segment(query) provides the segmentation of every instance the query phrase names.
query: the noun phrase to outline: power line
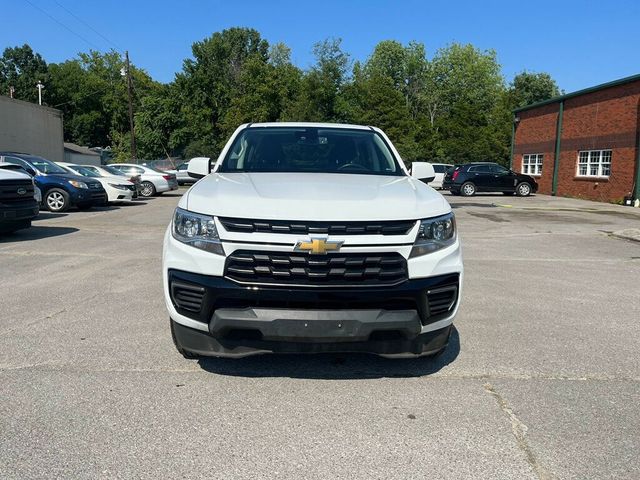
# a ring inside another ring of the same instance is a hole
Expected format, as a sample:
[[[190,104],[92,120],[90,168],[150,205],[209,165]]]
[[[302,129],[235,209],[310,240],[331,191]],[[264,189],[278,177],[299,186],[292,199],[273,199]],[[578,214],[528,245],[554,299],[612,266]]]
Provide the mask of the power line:
[[[27,3],[47,16],[52,20],[64,28],[68,31],[82,40],[97,50],[101,50],[99,47],[87,39],[83,36],[73,30],[69,27],[41,8],[33,3],[29,0],[23,0]]]
[[[55,3],[73,17],[88,28],[107,42],[114,47],[116,50],[121,51],[122,49],[108,38],[103,35],[95,29],[88,23],[86,22],[56,0],[54,0]]]
[[[87,98],[96,94],[105,92],[114,86],[110,85],[111,86],[107,87],[91,92],[69,101],[63,102],[59,104],[53,105],[53,109],[67,104],[75,103],[80,100]]]

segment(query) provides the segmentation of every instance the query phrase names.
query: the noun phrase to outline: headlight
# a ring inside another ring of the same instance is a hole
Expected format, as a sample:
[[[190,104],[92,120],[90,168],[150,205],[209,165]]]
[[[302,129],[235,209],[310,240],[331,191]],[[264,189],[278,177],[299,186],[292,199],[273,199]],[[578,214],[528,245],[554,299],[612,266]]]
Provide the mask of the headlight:
[[[431,253],[451,245],[456,242],[456,232],[455,217],[452,211],[451,213],[438,217],[422,220],[420,224],[419,232],[411,252],[410,257],[415,257]]]
[[[108,183],[108,185],[114,188],[122,190],[128,190],[128,187],[125,185],[120,184],[116,184]]]
[[[86,183],[78,181],[72,180],[68,180],[68,183],[77,188],[86,189],[88,189],[88,187]]]
[[[175,239],[188,245],[220,255],[225,255],[220,241],[213,217],[187,211],[180,208],[176,208],[174,215],[172,226],[172,234]]]

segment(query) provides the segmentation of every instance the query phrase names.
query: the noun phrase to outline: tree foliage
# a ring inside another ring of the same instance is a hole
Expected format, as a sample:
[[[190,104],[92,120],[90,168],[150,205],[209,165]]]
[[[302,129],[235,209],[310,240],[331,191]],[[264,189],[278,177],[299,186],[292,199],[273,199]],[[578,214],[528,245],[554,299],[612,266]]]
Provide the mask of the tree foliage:
[[[547,73],[533,73],[524,71],[516,75],[510,85],[510,93],[512,97],[512,103],[516,108],[521,107],[549,99],[562,94],[555,80]]]
[[[38,92],[36,86],[39,80],[46,84],[48,79],[48,69],[46,63],[39,53],[34,53],[31,47],[26,44],[20,47],[6,48],[0,58],[0,94],[8,96],[10,87],[15,88],[14,97],[20,99],[32,102],[38,102]]]
[[[290,48],[282,43],[269,44],[256,30],[248,28],[229,28],[193,44],[192,53],[172,82],[165,84],[156,83],[141,69],[131,66],[138,156],[149,159],[170,156],[215,156],[232,133],[242,123],[270,121],[303,121],[348,122],[379,126],[387,133],[407,162],[418,160],[457,162],[489,160],[507,163],[513,108],[557,96],[560,92],[554,80],[546,73],[521,72],[507,86],[495,51],[454,43],[427,55],[427,49],[419,42],[401,43],[391,39],[379,42],[366,60],[353,62],[342,48],[341,40],[332,38],[316,43],[313,48],[315,62],[305,71],[292,64]],[[59,64],[48,64],[26,45],[6,49],[0,60],[0,94],[7,94],[9,84],[16,87],[16,99],[37,100],[36,82],[41,79],[46,85],[45,103],[63,110],[65,139],[76,143],[102,147],[111,146],[116,158],[124,160],[130,157],[127,88],[122,72],[124,65],[122,55],[114,51],[103,53],[91,51]]]

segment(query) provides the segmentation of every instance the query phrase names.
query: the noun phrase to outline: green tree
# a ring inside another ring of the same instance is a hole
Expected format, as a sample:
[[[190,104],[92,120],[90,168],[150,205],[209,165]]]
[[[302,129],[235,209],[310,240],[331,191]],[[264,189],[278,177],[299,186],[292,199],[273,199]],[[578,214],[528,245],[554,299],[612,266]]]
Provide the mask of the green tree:
[[[339,98],[346,81],[350,62],[348,54],[341,50],[341,39],[329,39],[314,45],[313,52],[317,62],[304,74],[300,83],[299,94],[295,101],[285,112],[286,119],[294,121],[339,121],[343,120],[340,115]]]
[[[184,123],[180,113],[180,103],[175,84],[166,84],[153,89],[141,99],[140,105],[135,115],[135,126],[138,156],[149,159],[180,155],[186,139],[180,136],[184,129]]]
[[[182,72],[176,75],[175,81],[180,97],[184,129],[179,135],[186,140],[185,149],[192,141],[196,145],[220,145],[225,142],[224,133],[228,127],[224,119],[233,99],[237,96],[247,61],[251,61],[254,67],[256,59],[266,63],[268,56],[268,44],[255,29],[243,28],[231,28],[214,34],[210,37],[192,45],[193,59],[184,60]]]
[[[504,81],[495,51],[482,51],[471,45],[453,44],[436,52],[428,67],[423,99],[427,120],[421,122],[421,149],[428,158],[456,162],[488,160],[507,162],[507,149],[496,138],[502,138],[507,127],[501,114],[501,100],[505,90]]]
[[[562,93],[554,79],[547,73],[536,73],[524,71],[516,75],[511,83],[509,92],[512,98],[511,102],[514,108],[521,107],[549,99],[559,95]]]
[[[264,122],[281,120],[284,111],[298,92],[301,75],[301,71],[290,63],[290,50],[283,44],[276,44],[270,49],[268,58],[253,56],[245,62],[238,80],[236,94],[231,100],[229,107],[224,116],[222,123],[223,140],[226,140],[237,126],[243,123],[254,122]]]
[[[425,61],[423,45],[412,43],[406,48],[396,41],[384,41],[377,44],[372,54],[363,65],[358,62],[354,64],[351,80],[342,90],[340,106],[343,118],[350,122],[376,125],[384,130],[398,149],[405,160],[414,160],[418,155],[415,139],[414,117],[418,111],[417,95],[422,78]]]
[[[122,73],[125,65],[122,57],[118,52],[112,51],[105,53],[91,51],[87,53],[80,53],[77,58],[58,64],[50,64],[49,69],[50,79],[49,104],[62,110],[64,115],[64,132],[65,140],[84,145],[107,147],[114,144],[114,155],[119,155],[118,148],[123,149],[125,143],[121,141],[123,133],[129,131],[127,86]],[[142,105],[142,99],[151,92],[159,88],[159,84],[153,81],[148,74],[132,65],[131,72],[134,88],[134,111],[138,111]],[[126,155],[130,155],[127,147]]]
[[[48,78],[48,69],[46,63],[39,53],[34,53],[32,49],[27,43],[20,47],[6,48],[0,58],[0,94],[9,96],[9,90],[11,86],[15,89],[14,98],[31,102],[38,102],[38,92],[36,86],[39,81],[43,82],[47,88]],[[45,102],[47,97],[47,89],[43,94]]]

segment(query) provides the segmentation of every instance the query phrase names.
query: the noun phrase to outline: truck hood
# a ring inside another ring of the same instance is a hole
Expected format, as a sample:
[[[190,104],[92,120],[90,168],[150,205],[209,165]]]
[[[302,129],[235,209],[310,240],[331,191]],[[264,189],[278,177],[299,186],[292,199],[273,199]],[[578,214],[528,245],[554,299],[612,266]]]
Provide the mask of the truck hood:
[[[11,169],[7,169],[0,167],[0,180],[31,180],[31,178],[28,174],[18,171]]]
[[[388,176],[345,174],[292,173],[214,173],[198,181],[182,199],[180,206],[196,213],[238,218],[329,221],[334,220],[352,221],[373,220],[409,220],[432,217],[448,213],[451,209],[444,197],[420,181],[408,176]]]

